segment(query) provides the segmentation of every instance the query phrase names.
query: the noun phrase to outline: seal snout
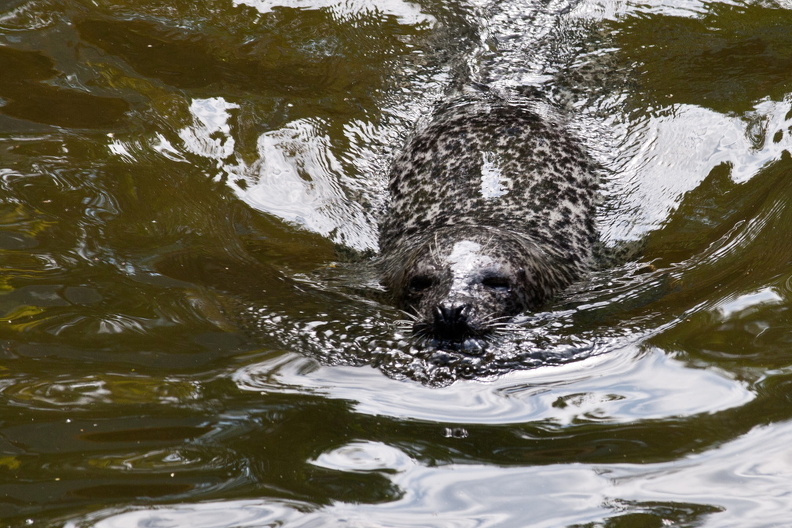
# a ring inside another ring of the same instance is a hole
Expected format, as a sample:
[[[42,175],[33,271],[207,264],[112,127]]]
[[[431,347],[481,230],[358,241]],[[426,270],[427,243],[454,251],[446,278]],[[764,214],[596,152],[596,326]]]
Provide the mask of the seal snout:
[[[461,341],[471,336],[474,332],[469,323],[473,308],[472,304],[468,303],[441,303],[433,309],[433,328],[435,337],[442,340],[457,341]]]

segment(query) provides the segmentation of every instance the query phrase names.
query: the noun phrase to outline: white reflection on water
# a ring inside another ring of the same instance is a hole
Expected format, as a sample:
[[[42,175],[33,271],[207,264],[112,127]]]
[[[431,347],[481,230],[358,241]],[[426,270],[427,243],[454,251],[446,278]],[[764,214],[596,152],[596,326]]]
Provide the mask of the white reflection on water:
[[[223,179],[242,201],[254,208],[332,239],[337,243],[360,250],[376,248],[376,228],[371,212],[366,212],[366,205],[349,199],[347,192],[366,192],[344,175],[346,171],[333,152],[330,139],[322,130],[322,121],[313,119],[298,119],[278,129],[260,134],[257,143],[258,160],[250,165],[235,153],[235,142],[230,124],[232,112],[240,107],[219,97],[206,99],[194,99],[189,108],[194,123],[178,131],[186,150],[192,153],[215,161],[218,169],[216,179]],[[362,125],[350,124],[347,131],[367,129]]]
[[[220,97],[204,99],[193,99],[190,106],[190,112],[195,118],[195,124],[191,127],[186,127],[179,131],[179,135],[189,150],[196,154],[219,160],[226,159],[234,153],[235,141],[231,135],[231,131],[229,123],[230,111],[239,108],[237,104],[229,103]]]
[[[377,13],[394,16],[402,24],[414,25],[426,23],[434,23],[434,18],[430,15],[423,13],[420,6],[416,3],[394,0],[380,0],[373,2],[366,0],[233,0],[233,5],[246,5],[254,8],[262,14],[270,13],[274,8],[281,7],[308,10],[315,10],[328,8],[340,18],[348,17],[353,15]]]
[[[363,205],[349,200],[340,185],[344,170],[330,147],[330,139],[321,133],[313,120],[304,119],[292,122],[280,129],[262,134],[257,141],[259,160],[239,175],[239,180],[228,181],[232,188],[241,199],[256,209],[261,210],[357,249],[373,248],[376,235],[373,222],[363,210]]]
[[[290,392],[298,394],[313,393],[354,402],[355,412],[425,421],[467,424],[501,424],[543,421],[563,425],[574,421],[585,422],[625,423],[643,419],[657,419],[713,412],[744,405],[755,397],[745,383],[716,368],[694,369],[656,349],[643,353],[633,346],[619,351],[569,364],[513,372],[489,382],[460,380],[448,387],[433,388],[383,377],[378,369],[367,367],[322,366],[313,360],[294,354],[243,367],[235,373],[234,379],[240,389],[265,393]]]
[[[785,302],[785,298],[781,295],[772,287],[764,287],[755,291],[737,295],[731,295],[716,304],[715,309],[723,320],[727,320],[732,318],[737,314],[742,313],[744,314],[756,311],[765,306],[772,305],[781,305]]]
[[[610,468],[609,477],[621,497],[625,500],[658,501],[666,502],[683,500],[688,503],[709,504],[723,507],[725,511],[714,514],[706,526],[720,526],[761,527],[789,525],[790,497],[792,493],[792,451],[788,448],[792,442],[792,421],[756,428],[742,437],[719,448],[693,455],[679,461],[644,466],[636,464],[615,465]]]
[[[732,181],[744,184],[771,162],[780,159],[783,152],[791,147],[788,139],[776,142],[770,139],[777,130],[786,129],[789,125],[785,116],[789,109],[789,102],[761,101],[747,118],[722,114],[708,109],[692,105],[678,105],[663,115],[650,118],[646,122],[620,124],[612,123],[616,135],[622,134],[617,160],[600,160],[611,167],[618,176],[607,183],[605,191],[611,200],[602,222],[603,235],[606,240],[637,240],[653,229],[660,227],[679,203],[682,196],[697,187],[717,165],[726,164],[730,165]],[[610,119],[621,120],[620,115]]]
[[[330,452],[321,454],[313,463],[320,467],[342,471],[369,472],[379,470],[390,470],[394,472],[402,473],[415,468],[417,463],[402,451],[381,442],[353,442]]]
[[[135,527],[160,528],[180,526],[195,528],[248,527],[274,526],[296,520],[300,517],[299,504],[275,501],[267,502],[248,500],[187,505],[168,508],[140,509],[108,516],[107,512],[97,514],[80,521],[66,523],[64,528],[73,528],[91,526],[106,528],[128,528]]]
[[[756,429],[719,448],[671,462],[651,464],[564,464],[528,467],[501,467],[455,464],[437,467],[423,467],[395,448],[376,442],[356,442],[320,456],[314,464],[341,471],[377,471],[405,493],[400,499],[382,504],[337,503],[321,509],[302,503],[274,500],[240,500],[123,511],[106,511],[66,524],[67,528],[90,526],[100,528],[187,526],[198,528],[248,527],[270,525],[293,527],[337,526],[372,527],[385,526],[502,527],[553,527],[599,522],[625,513],[654,511],[657,516],[693,505],[706,506],[702,511],[723,510],[695,518],[695,526],[716,527],[736,526],[745,527],[788,526],[789,498],[792,493],[792,452],[787,448],[792,440],[792,423],[788,422]],[[376,464],[360,463],[361,458],[380,461]]]

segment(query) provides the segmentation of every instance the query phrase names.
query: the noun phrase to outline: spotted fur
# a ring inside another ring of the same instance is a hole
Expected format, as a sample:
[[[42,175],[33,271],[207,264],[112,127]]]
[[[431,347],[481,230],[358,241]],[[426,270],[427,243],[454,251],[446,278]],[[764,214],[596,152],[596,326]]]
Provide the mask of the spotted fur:
[[[390,207],[380,229],[381,277],[398,306],[413,316],[415,334],[439,342],[459,342],[488,335],[510,317],[528,309],[536,309],[569,284],[582,276],[592,263],[592,249],[596,238],[594,211],[597,183],[595,168],[580,145],[559,121],[530,106],[491,99],[459,100],[440,108],[423,128],[417,131],[394,161],[389,176]]]

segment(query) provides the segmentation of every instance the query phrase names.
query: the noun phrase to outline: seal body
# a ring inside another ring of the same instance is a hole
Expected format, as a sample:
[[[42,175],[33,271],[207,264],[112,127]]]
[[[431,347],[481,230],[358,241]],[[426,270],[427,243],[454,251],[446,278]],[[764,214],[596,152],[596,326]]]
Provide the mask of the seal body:
[[[418,129],[395,160],[389,173],[389,207],[380,231],[380,279],[391,294],[396,305],[412,316],[414,333],[438,344],[458,344],[486,337],[516,314],[537,308],[583,274],[592,264],[595,237],[594,208],[597,184],[596,170],[585,152],[561,123],[529,105],[487,100],[461,100],[441,107],[423,128]]]

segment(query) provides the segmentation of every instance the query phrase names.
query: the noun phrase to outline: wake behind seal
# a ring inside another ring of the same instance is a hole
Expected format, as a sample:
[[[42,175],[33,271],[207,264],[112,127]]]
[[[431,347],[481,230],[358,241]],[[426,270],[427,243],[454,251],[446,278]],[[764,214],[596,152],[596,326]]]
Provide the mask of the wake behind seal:
[[[380,279],[392,296],[394,303],[411,317],[414,336],[437,347],[464,348],[487,339],[517,314],[538,308],[592,268],[594,242],[597,238],[594,219],[597,179],[593,162],[563,124],[536,105],[506,101],[494,98],[462,99],[440,107],[427,124],[415,132],[393,163],[389,176],[389,206],[380,230]]]

